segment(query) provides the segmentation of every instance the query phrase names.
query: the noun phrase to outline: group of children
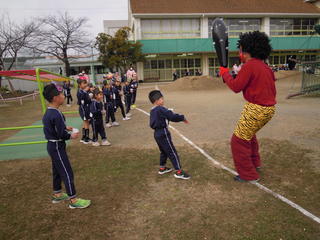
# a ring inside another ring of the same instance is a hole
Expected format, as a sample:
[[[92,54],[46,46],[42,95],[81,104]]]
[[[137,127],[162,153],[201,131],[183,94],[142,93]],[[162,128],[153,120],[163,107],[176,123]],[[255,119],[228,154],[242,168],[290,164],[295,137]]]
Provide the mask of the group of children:
[[[72,168],[66,152],[66,141],[70,139],[75,139],[80,135],[77,129],[67,126],[64,115],[60,112],[59,107],[63,104],[65,97],[63,92],[59,90],[55,84],[49,84],[44,89],[43,94],[45,98],[50,104],[43,118],[44,131],[45,137],[48,141],[47,146],[47,150],[51,158],[52,162],[53,188],[52,203],[58,203],[69,199],[69,208],[86,208],[92,204],[90,200],[81,199],[76,197],[76,193]],[[115,110],[120,106],[123,116],[123,120],[129,120],[128,116],[133,99],[136,92],[137,84],[134,80],[130,83],[126,82],[122,89],[119,81],[109,83],[105,80],[103,90],[89,85],[85,79],[78,79],[79,89],[77,94],[79,107],[79,112],[83,122],[83,132],[81,142],[85,143],[89,143],[89,123],[91,123],[93,132],[92,142],[93,146],[99,146],[98,139],[99,134],[102,139],[102,145],[109,145],[104,128],[103,115],[102,111],[104,107],[106,111],[106,121],[108,126],[117,126],[114,116]],[[173,171],[173,169],[167,167],[166,162],[169,157],[175,170],[174,178],[189,179],[190,177],[186,172],[182,170],[180,160],[177,152],[173,144],[168,127],[169,121],[178,122],[182,121],[188,123],[184,115],[176,114],[164,107],[164,101],[162,93],[158,90],[154,90],[149,93],[149,99],[154,106],[150,113],[150,126],[154,131],[154,137],[159,148],[160,152],[160,166],[158,174],[162,175]],[[126,112],[122,103],[121,92],[124,94],[126,105]],[[63,193],[61,184],[63,181],[67,193]],[[111,123],[108,122],[111,117]]]
[[[135,102],[135,98],[138,86],[138,82],[134,78],[130,83],[126,81],[123,87],[120,81],[104,80],[102,89],[99,88],[87,83],[87,80],[82,79],[78,79],[78,83],[79,89],[77,94],[79,109],[79,114],[83,121],[82,137],[80,141],[85,144],[92,142],[92,146],[99,146],[98,135],[100,135],[102,139],[102,145],[110,145],[110,143],[107,139],[104,127],[103,114],[104,110],[106,114],[105,119],[105,126],[109,128],[115,126],[121,125],[116,120],[115,113],[119,107],[124,121],[130,120],[131,112],[130,114],[131,107]],[[92,127],[93,135],[92,140],[89,136],[89,130],[90,122]],[[123,103],[122,95],[124,97],[125,107]]]

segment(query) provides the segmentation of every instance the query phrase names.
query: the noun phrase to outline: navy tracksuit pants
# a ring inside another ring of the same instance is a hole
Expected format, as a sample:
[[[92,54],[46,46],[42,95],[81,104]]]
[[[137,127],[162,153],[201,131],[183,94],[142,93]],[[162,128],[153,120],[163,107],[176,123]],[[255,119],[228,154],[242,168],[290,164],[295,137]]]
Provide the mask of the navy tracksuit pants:
[[[132,97],[132,104],[135,104],[136,100],[137,90],[135,90],[134,92],[133,90]]]
[[[175,170],[180,170],[181,166],[179,156],[173,144],[171,137],[171,135],[167,128],[162,128],[164,129],[155,129],[154,136],[155,139],[158,145],[160,152],[160,166],[162,167],[166,166],[167,158],[169,158],[170,159]]]
[[[115,113],[118,107],[120,107],[123,118],[127,117],[126,116],[123,104],[121,100],[122,99],[116,99],[115,102],[116,102],[115,107]]]
[[[98,135],[100,135],[102,140],[105,140],[106,138],[106,133],[104,127],[103,119],[102,118],[98,119],[92,118],[91,121],[91,123],[93,131],[93,137],[92,141],[95,142],[99,141],[98,140]]]
[[[52,160],[52,167],[53,183],[53,187],[54,193],[60,193],[62,188],[61,184],[63,181],[67,193],[70,198],[74,198],[76,196],[76,192],[74,184],[74,177],[72,168],[66,152],[66,143],[63,141],[52,142],[48,141],[47,146],[47,150]]]
[[[109,102],[108,102],[104,105],[106,112],[106,123],[109,123],[111,117],[111,122],[115,122],[114,106],[113,103]]]
[[[125,101],[126,109],[126,113],[129,113],[131,109],[132,95],[131,94],[127,94],[126,96],[125,94]]]

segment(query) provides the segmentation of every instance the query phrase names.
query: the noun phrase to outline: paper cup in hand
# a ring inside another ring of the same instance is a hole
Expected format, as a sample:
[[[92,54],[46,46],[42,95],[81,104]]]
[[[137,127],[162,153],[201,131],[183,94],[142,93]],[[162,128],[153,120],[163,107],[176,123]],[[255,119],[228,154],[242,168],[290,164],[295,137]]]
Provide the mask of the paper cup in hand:
[[[72,129],[72,134],[76,134],[79,133],[79,129],[75,128]]]

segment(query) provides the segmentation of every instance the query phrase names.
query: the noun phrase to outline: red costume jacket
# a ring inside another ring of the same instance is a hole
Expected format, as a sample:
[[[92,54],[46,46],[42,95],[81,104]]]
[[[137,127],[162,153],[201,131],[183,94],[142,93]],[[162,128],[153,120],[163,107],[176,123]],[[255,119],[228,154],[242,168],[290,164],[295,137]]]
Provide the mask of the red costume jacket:
[[[276,104],[276,97],[275,78],[274,74],[267,64],[265,64],[261,59],[252,58],[244,64],[235,79],[227,72],[223,73],[222,77],[231,90],[232,90],[236,93],[242,91],[244,97],[248,102],[264,106],[272,106]]]

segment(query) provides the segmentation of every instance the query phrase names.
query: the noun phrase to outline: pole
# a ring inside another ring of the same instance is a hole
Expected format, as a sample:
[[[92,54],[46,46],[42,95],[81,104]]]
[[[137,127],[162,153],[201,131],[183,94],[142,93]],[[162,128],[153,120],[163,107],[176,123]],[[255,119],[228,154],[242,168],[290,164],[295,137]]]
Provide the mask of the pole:
[[[11,146],[25,145],[38,144],[47,143],[47,141],[34,141],[32,142],[24,142],[14,143],[10,143],[0,144],[0,147]]]
[[[44,126],[42,125],[31,125],[33,126],[28,126],[12,127],[0,128],[0,131],[7,130],[13,130],[26,129],[41,128]]]
[[[91,57],[91,67],[92,79],[93,85],[96,85],[96,78],[94,69],[94,65],[93,52],[93,46],[91,46],[91,54],[92,52]]]
[[[38,85],[40,97],[41,104],[42,106],[42,110],[43,114],[45,113],[46,109],[46,105],[45,100],[43,94],[43,84],[40,80],[40,69],[38,68],[36,68],[36,78]]]

